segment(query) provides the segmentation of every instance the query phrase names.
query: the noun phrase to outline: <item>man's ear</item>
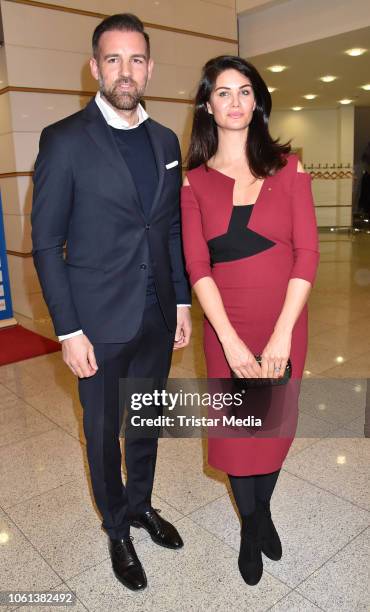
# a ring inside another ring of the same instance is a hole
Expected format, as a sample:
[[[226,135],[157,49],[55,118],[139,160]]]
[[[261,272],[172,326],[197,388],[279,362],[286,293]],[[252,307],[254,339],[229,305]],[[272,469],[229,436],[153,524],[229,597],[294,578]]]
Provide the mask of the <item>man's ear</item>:
[[[89,62],[90,68],[91,73],[94,79],[98,81],[99,79],[99,71],[97,61],[94,57],[91,57]]]
[[[154,62],[152,58],[149,58],[148,63],[148,80],[150,80],[152,76],[154,66]]]

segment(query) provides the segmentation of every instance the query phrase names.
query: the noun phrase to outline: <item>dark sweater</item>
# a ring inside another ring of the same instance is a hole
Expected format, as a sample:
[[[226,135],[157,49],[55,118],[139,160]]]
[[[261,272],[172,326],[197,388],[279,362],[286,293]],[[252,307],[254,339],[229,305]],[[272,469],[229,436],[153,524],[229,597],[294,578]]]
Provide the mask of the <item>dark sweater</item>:
[[[158,171],[155,157],[148,132],[144,122],[136,128],[128,130],[110,127],[122,156],[130,171],[137,191],[145,218],[149,221],[151,208],[158,184]],[[152,271],[152,267],[149,262],[146,305],[151,305],[157,302],[154,279]]]

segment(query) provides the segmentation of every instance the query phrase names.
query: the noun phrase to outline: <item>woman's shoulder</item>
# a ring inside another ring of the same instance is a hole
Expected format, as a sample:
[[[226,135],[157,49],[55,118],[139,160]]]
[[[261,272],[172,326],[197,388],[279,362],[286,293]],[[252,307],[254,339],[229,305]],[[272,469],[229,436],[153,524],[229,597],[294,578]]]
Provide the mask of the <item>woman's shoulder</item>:
[[[290,189],[295,183],[297,176],[302,177],[311,177],[304,169],[303,165],[300,160],[299,156],[295,153],[292,153],[284,155],[285,162],[284,166],[277,171],[275,175],[275,180],[283,185],[286,189]]]
[[[186,175],[191,177],[195,176],[194,177],[203,175],[206,171],[206,165],[203,163],[196,167],[191,169],[187,170]]]
[[[197,182],[203,178],[206,172],[205,164],[201,164],[201,165],[196,167],[196,168],[189,169],[186,171],[183,183],[183,186],[187,186],[192,185]]]
[[[305,170],[301,161],[297,153],[290,153],[284,156],[286,163],[283,169],[285,168],[287,173],[288,172],[292,174],[301,173],[305,173]]]

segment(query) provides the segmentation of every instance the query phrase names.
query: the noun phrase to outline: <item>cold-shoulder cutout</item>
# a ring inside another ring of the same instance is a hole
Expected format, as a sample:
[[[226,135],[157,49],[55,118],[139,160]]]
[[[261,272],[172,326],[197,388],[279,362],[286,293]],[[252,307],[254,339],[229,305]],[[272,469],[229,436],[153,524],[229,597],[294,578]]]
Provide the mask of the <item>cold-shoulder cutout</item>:
[[[187,176],[185,176],[183,181],[183,185],[182,185],[183,187],[190,186],[189,180],[188,180]]]
[[[304,169],[302,165],[302,164],[298,158],[297,167],[297,173],[302,174],[307,174],[307,173]]]

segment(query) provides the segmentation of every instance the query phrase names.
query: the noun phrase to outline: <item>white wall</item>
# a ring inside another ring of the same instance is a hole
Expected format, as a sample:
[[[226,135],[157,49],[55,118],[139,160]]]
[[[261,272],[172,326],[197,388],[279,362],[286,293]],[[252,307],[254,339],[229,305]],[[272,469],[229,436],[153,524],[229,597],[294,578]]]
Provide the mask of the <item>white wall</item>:
[[[342,106],[337,110],[338,142],[338,160],[348,163],[353,167],[354,157],[354,107],[350,105],[348,106]],[[345,225],[350,225],[352,217],[352,197],[354,180],[343,179],[335,181],[337,186],[337,203],[338,207],[337,216],[344,213],[345,217],[349,221]],[[341,223],[336,224],[341,225]]]
[[[273,111],[270,120],[270,131],[274,138],[279,137],[283,142],[292,139],[292,148],[303,148],[303,163],[309,165],[343,163],[353,165],[353,107],[334,110],[303,110],[298,112],[290,111]],[[312,182],[318,222],[319,226],[347,226],[351,225],[352,187],[352,179],[334,180],[316,179]]]

